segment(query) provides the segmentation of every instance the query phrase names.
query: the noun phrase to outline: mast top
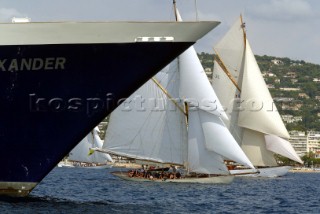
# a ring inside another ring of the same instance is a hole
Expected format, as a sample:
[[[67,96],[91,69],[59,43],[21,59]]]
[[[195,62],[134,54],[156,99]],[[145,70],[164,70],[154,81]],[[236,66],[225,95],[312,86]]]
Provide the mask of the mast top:
[[[178,21],[177,9],[176,6],[176,0],[173,0],[173,5],[175,17],[175,20]]]
[[[243,18],[241,13],[240,15],[241,25],[241,27],[243,31],[244,39],[244,44],[246,48],[246,24],[247,23],[243,22]]]

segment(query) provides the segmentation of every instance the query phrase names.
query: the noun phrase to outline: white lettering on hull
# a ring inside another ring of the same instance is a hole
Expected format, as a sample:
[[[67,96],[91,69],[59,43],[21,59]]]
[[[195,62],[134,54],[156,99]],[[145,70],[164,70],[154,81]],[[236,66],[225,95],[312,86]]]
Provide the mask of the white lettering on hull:
[[[9,71],[13,72],[18,71],[27,71],[48,70],[63,70],[65,69],[66,59],[65,57],[50,57],[46,58],[31,58],[11,59],[0,59],[0,71]]]

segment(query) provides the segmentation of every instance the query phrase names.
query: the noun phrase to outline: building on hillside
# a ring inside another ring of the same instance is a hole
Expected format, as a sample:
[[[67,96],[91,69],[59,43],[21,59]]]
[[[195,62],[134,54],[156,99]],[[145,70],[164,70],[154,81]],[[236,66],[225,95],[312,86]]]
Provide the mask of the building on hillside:
[[[308,131],[308,133],[307,138],[308,136],[307,143],[307,150],[308,152],[312,152],[316,154],[318,152],[320,152],[320,132],[318,131]]]
[[[290,131],[290,138],[289,140],[292,145],[299,156],[303,156],[308,153],[311,152],[315,154],[320,154],[320,132],[318,131],[308,131],[307,134],[305,132],[299,131]]]
[[[297,78],[297,76],[296,72],[294,72],[290,71],[292,72],[287,72],[285,76],[284,74],[284,77],[293,79]]]
[[[280,88],[280,90],[285,91],[299,91],[302,89],[298,88],[289,88],[285,87],[287,88]]]
[[[289,123],[302,122],[302,116],[285,115],[284,115],[281,116],[283,121],[287,124]]]
[[[305,133],[306,132],[298,131],[290,131],[290,138],[289,140],[292,145],[297,153],[300,157],[304,156],[307,152],[307,137]]]
[[[311,98],[305,93],[299,93],[298,96],[299,98],[303,98],[307,99]]]
[[[212,83],[213,73],[212,69],[210,68],[205,68],[204,70],[208,78],[210,83]]]
[[[278,59],[274,59],[270,61],[275,65],[283,65],[284,64],[283,61],[282,61]]]
[[[291,103],[282,103],[281,108],[283,110],[291,110],[296,111],[300,110],[303,105],[303,103],[298,102],[295,102]]]
[[[320,82],[320,78],[313,78],[313,82]]]

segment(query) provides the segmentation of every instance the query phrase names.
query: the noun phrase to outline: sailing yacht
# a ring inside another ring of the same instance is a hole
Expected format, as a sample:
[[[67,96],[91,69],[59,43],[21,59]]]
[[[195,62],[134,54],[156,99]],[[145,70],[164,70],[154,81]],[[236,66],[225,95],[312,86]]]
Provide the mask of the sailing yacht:
[[[285,175],[291,167],[287,166],[277,167],[277,163],[273,154],[279,154],[300,163],[303,163],[288,140],[290,137],[279,114],[259,68],[246,36],[245,24],[240,17],[222,39],[217,44],[214,48],[216,54],[213,73],[212,85],[217,95],[225,109],[229,120],[223,120],[230,131],[252,163],[259,168],[259,174],[250,174],[250,176],[276,177]],[[237,174],[238,173],[250,172],[252,170],[231,170],[231,173]]]
[[[123,103],[111,114],[102,149],[95,150],[157,164],[180,166],[186,170],[181,179],[165,179],[162,175],[155,173],[152,179],[141,177],[133,177],[131,173],[116,172],[112,174],[128,180],[167,182],[214,183],[231,183],[233,178],[224,162],[225,158],[233,160],[252,168],[253,166],[220,118],[226,118],[224,111],[208,79],[193,47],[191,47],[176,59],[172,63],[141,87]],[[181,17],[176,9],[177,20],[181,22]]]
[[[102,148],[103,142],[99,136],[99,129],[100,128],[96,127],[83,139],[82,139],[80,143],[69,153],[69,158],[64,161],[60,162],[57,167],[69,167],[97,169],[111,168],[114,161],[109,154],[103,153],[95,153],[91,154],[90,151],[91,148]]]

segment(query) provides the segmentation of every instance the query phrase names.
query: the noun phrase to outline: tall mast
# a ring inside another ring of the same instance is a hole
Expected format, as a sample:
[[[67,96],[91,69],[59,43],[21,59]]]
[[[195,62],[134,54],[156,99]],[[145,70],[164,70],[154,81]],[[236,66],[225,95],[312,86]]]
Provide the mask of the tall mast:
[[[198,21],[198,11],[197,4],[197,0],[195,0],[195,4],[196,16],[196,21]]]
[[[242,31],[243,29],[244,42],[244,46],[246,49],[246,38],[245,23],[243,21],[242,14],[240,14],[241,25]]]
[[[173,0],[173,6],[174,10],[175,20],[178,21],[178,18],[176,4],[176,0]]]
[[[184,102],[184,108],[182,112],[184,113],[186,120],[185,119],[186,124],[185,124],[188,128],[188,106],[186,102]],[[176,4],[176,0],[173,0],[174,13],[175,15],[176,22],[180,21],[182,20],[178,20],[178,12]],[[184,166],[187,170],[187,174],[189,174],[189,167],[188,158],[187,159],[185,163],[183,164]],[[177,60],[177,68],[179,72],[180,70],[180,60],[178,55]],[[181,110],[181,106],[178,105],[178,104],[174,104],[179,108],[177,109]],[[188,157],[188,148],[186,150],[187,154],[187,158]],[[187,148],[188,146],[188,140],[187,142]]]

